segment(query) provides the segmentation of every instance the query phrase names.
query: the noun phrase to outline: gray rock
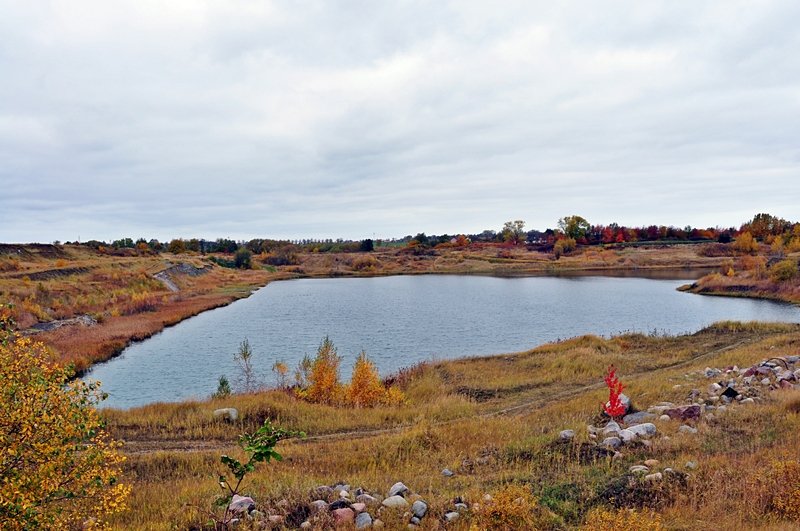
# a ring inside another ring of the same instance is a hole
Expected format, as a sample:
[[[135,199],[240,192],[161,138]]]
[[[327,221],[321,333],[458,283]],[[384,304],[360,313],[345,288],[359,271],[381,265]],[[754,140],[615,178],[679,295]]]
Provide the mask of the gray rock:
[[[766,386],[770,385],[771,381],[769,378],[764,378],[761,380],[761,384],[765,386]]]
[[[720,369],[707,367],[704,370],[704,376],[708,378],[712,378],[718,375],[722,372]]]
[[[399,495],[390,496],[383,500],[382,505],[389,508],[403,508],[409,505],[407,500],[403,496]]]
[[[453,472],[447,468],[446,468],[442,470],[441,474],[446,477],[452,477],[455,475],[454,472]]]
[[[230,503],[227,509],[233,514],[238,514],[242,513],[246,514],[255,509],[255,502],[251,497],[247,497],[238,495],[233,495]]]
[[[457,511],[462,512],[468,511],[468,506],[464,503],[456,503],[454,506]]]
[[[624,443],[628,443],[633,441],[637,438],[637,434],[633,431],[629,429],[623,429],[618,432],[618,437],[621,438]]]
[[[418,526],[421,524],[421,520],[419,517],[415,516],[413,516],[410,520],[410,524],[415,525],[413,526]]]
[[[363,512],[356,515],[355,520],[355,529],[363,529],[371,527],[373,523],[373,520],[370,514],[366,512]]]
[[[321,500],[315,500],[310,503],[311,508],[315,512],[319,512],[324,510],[327,509],[328,505],[327,501]]]
[[[624,423],[629,426],[642,423],[656,418],[656,414],[645,411],[634,413],[626,415],[623,419]]]
[[[559,440],[564,441],[569,441],[573,439],[575,435],[575,434],[574,430],[564,430],[559,433]]]
[[[378,500],[374,497],[368,494],[361,494],[356,497],[356,502],[359,503],[363,503],[367,505],[373,505],[378,503]]]
[[[694,434],[699,433],[697,429],[687,425],[683,425],[678,428],[678,432],[681,433]]]
[[[631,427],[627,429],[634,433],[639,437],[643,437],[643,438],[652,436],[657,433],[657,429],[655,425],[651,423],[643,423]]]
[[[618,433],[621,429],[620,425],[616,422],[612,420],[612,421],[608,422],[606,426],[603,428],[602,433],[604,435],[614,434]]]
[[[671,420],[671,417],[667,415],[661,415],[659,418],[660,421],[667,421]]]
[[[613,436],[605,438],[601,443],[601,447],[602,446],[614,449],[618,448],[622,446],[622,441],[619,437]]]
[[[232,422],[238,420],[238,410],[235,408],[221,408],[213,411],[213,417],[216,419],[220,419],[230,421]]]
[[[444,517],[446,522],[453,522],[459,519],[460,515],[458,512],[453,511],[445,514]]]
[[[711,394],[716,394],[720,392],[723,389],[722,386],[717,383],[713,383],[709,385],[708,389],[708,393]]]
[[[663,479],[663,476],[661,472],[657,472],[657,473],[646,475],[644,478],[645,481],[659,481]]]
[[[320,497],[325,497],[329,496],[334,492],[332,487],[326,485],[323,485],[316,487],[313,492],[315,494]]]
[[[647,466],[641,465],[634,465],[629,468],[629,472],[634,474],[638,474],[645,473],[649,472],[649,468]]]
[[[739,403],[744,404],[751,404],[755,403],[755,400],[752,398],[745,398]]]
[[[787,362],[791,364],[794,364],[800,361],[800,356],[792,355],[786,357]]]
[[[399,495],[404,497],[409,491],[408,487],[401,482],[397,482],[389,489],[387,497],[391,497]]]
[[[412,514],[419,518],[423,518],[428,511],[428,507],[427,503],[422,500],[417,500],[412,504],[411,509]]]

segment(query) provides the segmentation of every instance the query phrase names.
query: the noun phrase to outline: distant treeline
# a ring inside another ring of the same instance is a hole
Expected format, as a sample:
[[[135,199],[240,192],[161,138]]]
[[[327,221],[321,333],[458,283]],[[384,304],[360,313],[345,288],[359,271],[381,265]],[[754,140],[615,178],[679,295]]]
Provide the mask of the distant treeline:
[[[800,223],[792,222],[762,212],[739,227],[720,228],[716,227],[703,228],[656,225],[630,227],[613,223],[606,225],[593,225],[579,215],[567,216],[558,220],[557,227],[544,230],[525,230],[525,221],[519,220],[506,222],[500,230],[488,229],[476,234],[456,234],[428,235],[424,233],[385,240],[304,239],[294,240],[258,239],[243,241],[221,238],[215,240],[175,238],[168,242],[142,238],[135,240],[128,237],[108,242],[93,240],[85,242],[67,242],[91,247],[103,251],[118,251],[127,249],[149,252],[234,254],[242,250],[255,254],[270,255],[266,262],[272,265],[289,265],[298,263],[297,252],[341,253],[356,252],[370,252],[378,248],[404,247],[427,248],[442,246],[463,246],[473,243],[523,245],[550,249],[560,241],[573,245],[596,245],[633,244],[643,242],[711,242],[728,243],[746,233],[756,241],[772,244],[778,238],[788,246],[795,240],[800,241]]]

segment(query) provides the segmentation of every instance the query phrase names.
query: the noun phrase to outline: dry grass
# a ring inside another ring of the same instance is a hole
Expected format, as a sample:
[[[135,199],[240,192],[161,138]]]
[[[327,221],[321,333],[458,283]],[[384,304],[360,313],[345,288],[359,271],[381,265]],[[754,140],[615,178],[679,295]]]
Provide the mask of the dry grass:
[[[656,510],[665,529],[700,529],[721,525],[735,529],[790,529],[794,527],[795,464],[800,447],[800,421],[798,392],[777,392],[760,405],[735,408],[711,423],[702,423],[696,436],[679,435],[677,422],[657,422],[661,435],[650,448],[635,446],[614,462],[580,460],[580,445],[588,441],[584,425],[595,421],[607,394],[600,383],[607,363],[615,363],[634,403],[643,407],[662,400],[683,402],[689,390],[709,384],[699,373],[705,366],[746,365],[777,354],[800,354],[800,326],[722,323],[693,335],[670,338],[629,335],[608,340],[585,336],[518,354],[437,363],[424,367],[403,381],[410,406],[356,410],[307,404],[278,391],[230,398],[226,401],[152,406],[127,412],[107,411],[111,431],[129,441],[129,479],[135,483],[131,510],[114,522],[119,528],[151,529],[184,528],[202,523],[204,516],[197,508],[208,509],[218,492],[214,479],[220,470],[218,455],[232,450],[234,435],[259,423],[266,415],[287,427],[305,429],[311,437],[304,441],[287,441],[278,446],[286,460],[258,468],[245,488],[268,513],[285,514],[278,502],[284,498],[293,504],[311,501],[314,486],[342,481],[383,494],[395,481],[403,481],[429,502],[431,514],[422,523],[432,530],[457,495],[481,506],[483,494],[507,492],[510,484],[523,487],[526,494],[503,502],[536,510],[523,513],[542,528],[565,529],[582,526],[591,510],[598,509],[590,523],[599,529],[604,521],[633,526],[645,513],[626,513],[625,509]],[[660,466],[690,472],[686,484],[654,488],[643,483],[630,483],[620,512],[604,493],[623,478],[629,466],[650,458],[660,459]],[[225,405],[239,406],[243,418],[235,426],[210,419],[212,409]],[[465,529],[499,515],[486,508],[448,528]],[[572,427],[579,433],[572,445],[554,444],[559,430]],[[405,526],[401,516],[381,516],[390,528]],[[438,473],[447,466],[457,474],[449,480]],[[700,463],[695,472],[684,468],[688,460]],[[495,413],[512,405],[524,405],[500,416]]]
[[[111,256],[80,246],[50,247],[51,253],[24,252],[17,256],[0,255],[0,301],[14,305],[13,312],[20,329],[25,330],[35,324],[87,315],[94,317],[100,324],[92,327],[66,326],[53,331],[39,333],[37,337],[55,349],[60,363],[72,363],[79,372],[98,361],[108,359],[132,341],[143,339],[188,317],[248,295],[253,288],[286,275],[261,270],[243,271],[213,267],[203,257],[186,255],[153,255]],[[209,267],[209,273],[197,276],[176,274],[171,276],[181,291],[175,294],[152,275],[176,263],[187,263],[199,268]]]

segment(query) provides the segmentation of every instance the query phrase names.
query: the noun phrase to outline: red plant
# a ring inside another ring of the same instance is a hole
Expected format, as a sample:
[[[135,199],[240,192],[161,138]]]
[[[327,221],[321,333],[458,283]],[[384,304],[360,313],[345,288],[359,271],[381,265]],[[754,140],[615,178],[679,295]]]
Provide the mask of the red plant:
[[[610,417],[615,418],[621,417],[626,413],[626,408],[621,399],[620,396],[624,388],[623,384],[619,380],[616,375],[616,368],[611,364],[607,369],[607,371],[604,380],[609,389],[609,400],[604,406],[604,410]]]

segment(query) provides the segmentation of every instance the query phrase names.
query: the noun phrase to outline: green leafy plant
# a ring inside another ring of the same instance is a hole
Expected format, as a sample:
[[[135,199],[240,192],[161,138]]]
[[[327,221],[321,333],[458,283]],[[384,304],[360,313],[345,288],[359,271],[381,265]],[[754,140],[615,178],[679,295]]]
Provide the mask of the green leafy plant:
[[[250,458],[243,462],[229,455],[221,455],[221,462],[227,467],[233,478],[229,480],[227,474],[219,474],[219,484],[226,494],[221,501],[226,507],[222,519],[215,522],[218,528],[227,529],[234,515],[230,507],[230,502],[235,495],[239,496],[244,478],[250,473],[254,471],[258,463],[274,460],[280,461],[283,457],[274,449],[278,442],[285,439],[296,437],[305,438],[305,432],[286,430],[272,425],[268,418],[261,427],[253,433],[240,435],[239,445]]]
[[[228,380],[223,374],[218,381],[218,386],[216,392],[212,393],[212,398],[225,398],[230,396],[232,391]]]

